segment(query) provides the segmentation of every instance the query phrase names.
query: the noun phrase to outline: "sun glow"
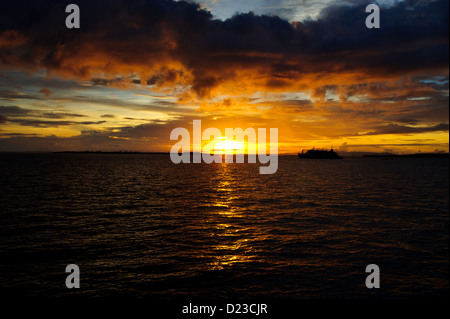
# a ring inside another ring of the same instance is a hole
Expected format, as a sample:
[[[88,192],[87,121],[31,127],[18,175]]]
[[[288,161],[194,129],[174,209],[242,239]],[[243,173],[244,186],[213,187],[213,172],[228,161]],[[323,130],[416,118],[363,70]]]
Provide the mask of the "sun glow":
[[[217,153],[228,154],[232,154],[239,151],[243,152],[244,150],[244,142],[240,142],[232,140],[228,140],[226,137],[222,137],[221,141],[216,142],[214,146],[214,151]]]

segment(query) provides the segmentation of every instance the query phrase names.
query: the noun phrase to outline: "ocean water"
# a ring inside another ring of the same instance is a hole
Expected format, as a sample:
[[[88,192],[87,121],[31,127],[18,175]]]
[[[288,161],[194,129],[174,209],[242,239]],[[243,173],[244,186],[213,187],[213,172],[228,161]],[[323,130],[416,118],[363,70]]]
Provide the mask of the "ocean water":
[[[425,159],[401,158],[388,161],[375,158],[349,158],[337,161],[301,160],[293,156],[280,157],[278,173],[271,175],[259,175],[259,164],[172,164],[168,155],[127,154],[0,154],[0,294],[9,296],[90,297],[127,296],[165,298],[181,297],[220,298],[390,298],[447,297],[449,290],[449,162],[445,159]],[[378,264],[381,272],[381,289],[367,289],[365,284],[367,264]],[[81,288],[68,290],[65,286],[67,264],[78,264],[81,274]]]

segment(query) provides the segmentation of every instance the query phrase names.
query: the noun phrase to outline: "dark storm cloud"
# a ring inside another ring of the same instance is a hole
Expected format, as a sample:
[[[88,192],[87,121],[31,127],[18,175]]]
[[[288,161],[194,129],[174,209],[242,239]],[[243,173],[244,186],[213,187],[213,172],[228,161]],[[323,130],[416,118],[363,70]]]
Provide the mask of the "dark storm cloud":
[[[403,125],[391,124],[387,125],[378,127],[373,131],[362,135],[369,135],[392,134],[406,134],[421,133],[430,132],[445,131],[449,131],[449,124],[442,123],[434,126],[424,127],[401,126]]]
[[[78,125],[76,124],[83,125],[97,125],[105,123],[107,121],[86,121],[82,122],[70,121],[49,121],[45,120],[25,119],[8,119],[7,121],[12,123],[16,123],[22,126],[29,126],[38,128],[42,128],[57,127],[63,126]]]
[[[0,65],[30,69],[46,68],[50,72],[87,79],[95,79],[94,83],[106,85],[137,81],[131,77],[138,75],[141,83],[169,87],[180,85],[191,87],[198,96],[207,96],[211,90],[230,80],[246,82],[258,89],[308,86],[314,83],[302,81],[305,77],[338,74],[346,81],[345,74],[363,73],[367,78],[374,76],[391,77],[400,74],[415,74],[419,72],[448,72],[448,16],[449,2],[445,0],[432,1],[406,0],[388,8],[381,8],[381,29],[366,29],[365,24],[367,0],[328,7],[322,12],[318,20],[292,23],[275,16],[259,16],[251,13],[237,15],[225,21],[214,20],[211,14],[194,3],[157,0],[135,1],[124,0],[110,1],[77,1],[82,13],[81,30],[67,30],[64,25],[66,15],[64,9],[69,1],[35,1],[28,1],[26,7],[14,2],[3,3],[0,15]],[[105,79],[97,78],[96,74],[105,74]],[[118,79],[107,75],[122,74]],[[258,74],[254,78],[248,74]]]
[[[70,117],[87,117],[86,115],[74,113],[55,112],[44,112],[38,113],[41,111],[38,111],[37,116],[38,117],[53,119],[60,119]]]
[[[11,117],[20,116],[24,116],[29,114],[30,112],[30,110],[21,108],[17,106],[0,106],[0,114],[7,116],[13,116]]]
[[[38,96],[34,96],[11,90],[4,90],[0,91],[0,99],[7,100],[27,99],[40,99],[40,97]]]
[[[75,124],[90,125],[96,125],[106,123],[106,121],[85,121],[83,122],[75,122]]]
[[[96,96],[86,96],[79,95],[71,97],[71,102],[78,102],[82,103],[97,104],[102,106],[106,105],[112,107],[134,110],[145,111],[165,112],[169,111],[176,112],[182,110],[182,106],[174,102],[169,101],[157,100],[152,100],[147,103],[135,103],[120,99],[121,98],[105,98],[102,96],[94,97]]]
[[[80,135],[67,138],[63,138],[55,136],[32,136],[29,134],[20,134],[14,135],[7,133],[0,135],[9,138],[0,138],[0,150],[17,151],[33,151],[78,150],[82,151],[87,150],[143,150],[157,150],[161,151],[165,150],[160,145],[168,142],[167,138],[173,128],[187,125],[185,124],[193,119],[182,118],[167,122],[155,121],[133,127],[112,127],[103,131],[99,131],[94,129],[82,131]],[[39,127],[45,127],[44,123],[36,121],[35,125],[42,125]],[[55,123],[46,123],[49,125],[56,124]],[[62,122],[61,125],[70,124]],[[28,124],[32,124],[30,120]]]
[[[43,120],[25,119],[8,119],[9,122],[18,124],[22,126],[40,127],[44,128],[53,127],[66,126],[74,124],[72,121],[47,121]]]
[[[30,117],[41,118],[56,119],[60,119],[70,117],[88,117],[85,115],[75,113],[57,112],[50,112],[41,110],[31,109],[27,109],[16,106],[0,106],[0,114],[5,116],[12,117]]]
[[[38,136],[38,134],[34,134],[18,133],[3,133],[1,134],[0,135],[0,136],[7,137],[34,137]]]
[[[23,4],[19,2],[2,3],[0,13],[0,60],[1,80],[0,98],[7,109],[0,113],[0,123],[14,123],[38,128],[73,125],[93,125],[92,129],[72,138],[11,136],[0,140],[0,149],[18,149],[21,142],[24,149],[120,149],[160,150],[169,147],[168,137],[173,127],[190,127],[192,118],[185,117],[165,122],[145,121],[133,113],[133,119],[143,121],[141,125],[124,115],[116,115],[118,121],[129,119],[128,127],[94,127],[105,121],[75,121],[69,113],[10,108],[18,99],[17,106],[30,101],[62,100],[84,104],[108,112],[104,106],[141,111],[152,111],[171,116],[191,114],[192,106],[201,106],[196,118],[215,112],[221,123],[209,122],[213,127],[225,127],[230,123],[260,125],[273,113],[277,126],[292,130],[281,141],[295,140],[294,136],[312,140],[321,137],[352,136],[387,134],[403,134],[448,131],[448,1],[405,0],[388,7],[381,6],[381,29],[367,29],[365,7],[370,1],[335,1],[314,20],[291,22],[275,16],[264,16],[247,13],[236,15],[226,20],[215,20],[211,14],[192,2],[165,0],[121,0],[75,1],[81,7],[81,30],[68,30],[65,26],[65,6],[73,1],[31,0]],[[126,99],[120,94],[96,94],[105,86],[135,89],[138,84],[152,91],[150,96]],[[34,80],[21,77],[19,83],[25,90],[6,84],[12,69],[40,74]],[[286,93],[311,92],[311,100],[295,100],[290,93],[277,100]],[[239,109],[256,114],[255,118],[233,117],[233,111]],[[61,89],[74,89],[67,98],[62,98]],[[44,92],[37,94],[45,86],[56,93]],[[174,97],[179,99],[160,100],[157,96]]]

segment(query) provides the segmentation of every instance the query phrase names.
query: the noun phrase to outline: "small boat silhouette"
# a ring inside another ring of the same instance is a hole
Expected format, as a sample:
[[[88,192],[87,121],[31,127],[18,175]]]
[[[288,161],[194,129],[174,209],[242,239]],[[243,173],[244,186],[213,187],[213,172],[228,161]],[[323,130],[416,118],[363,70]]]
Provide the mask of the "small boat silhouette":
[[[331,147],[331,150],[317,150],[313,148],[314,149],[307,150],[306,153],[303,149],[302,153],[298,153],[299,158],[302,159],[342,159],[343,157],[338,155]]]

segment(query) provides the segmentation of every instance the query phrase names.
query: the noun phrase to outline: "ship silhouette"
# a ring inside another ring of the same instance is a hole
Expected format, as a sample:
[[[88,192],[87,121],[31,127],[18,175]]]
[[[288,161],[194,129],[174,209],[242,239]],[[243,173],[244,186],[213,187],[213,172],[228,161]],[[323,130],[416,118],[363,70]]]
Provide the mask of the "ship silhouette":
[[[299,158],[302,159],[342,159],[343,157],[338,155],[331,147],[331,150],[317,150],[313,148],[314,149],[307,150],[306,153],[303,149],[302,153],[298,153]]]

